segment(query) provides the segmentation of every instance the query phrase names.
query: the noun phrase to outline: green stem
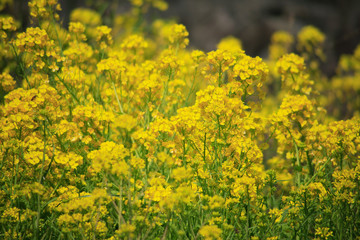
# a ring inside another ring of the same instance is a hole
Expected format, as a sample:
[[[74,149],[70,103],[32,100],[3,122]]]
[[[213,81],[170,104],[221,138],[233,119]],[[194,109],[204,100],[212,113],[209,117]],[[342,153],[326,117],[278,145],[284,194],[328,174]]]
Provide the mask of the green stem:
[[[81,103],[80,102],[76,95],[74,95],[76,94],[72,92],[70,88],[65,82],[58,74],[57,72],[54,72],[55,75],[59,80],[65,87],[69,93],[70,93],[73,98],[74,99],[75,99],[77,103]]]
[[[192,81],[190,88],[185,101],[185,107],[188,106],[188,102],[191,95],[193,91],[193,88],[195,84],[195,82],[197,71],[198,68],[196,66]]]
[[[222,65],[221,61],[219,65],[218,76],[218,87],[222,86],[221,85],[222,73]]]
[[[19,65],[22,72],[22,75],[25,79],[29,87],[31,88],[31,86],[27,76],[25,73],[25,67],[24,69],[23,63],[20,58],[16,51],[16,50],[13,44],[11,44],[11,46],[13,50],[15,57]]]
[[[301,184],[301,177],[300,172],[299,172],[301,168],[301,164],[299,154],[299,150],[294,137],[293,136],[289,128],[287,126],[286,128],[288,131],[293,141],[294,147],[295,145],[296,157],[296,163],[299,169],[296,170],[297,182],[298,186],[302,185]]]
[[[165,84],[162,97],[161,101],[157,109],[159,111],[161,107],[165,104],[166,97],[168,93],[168,84],[172,78],[173,73],[172,68],[169,68],[169,75],[167,81],[166,80]]]
[[[305,184],[306,186],[312,182],[318,174],[318,173],[322,172],[322,171],[331,160],[331,159],[332,158],[328,157],[327,161],[323,164],[319,170],[315,173],[309,181]]]
[[[117,93],[116,87],[114,83],[114,81],[112,81],[112,84],[116,99],[119,106],[120,111],[123,115],[124,113],[123,108]]]

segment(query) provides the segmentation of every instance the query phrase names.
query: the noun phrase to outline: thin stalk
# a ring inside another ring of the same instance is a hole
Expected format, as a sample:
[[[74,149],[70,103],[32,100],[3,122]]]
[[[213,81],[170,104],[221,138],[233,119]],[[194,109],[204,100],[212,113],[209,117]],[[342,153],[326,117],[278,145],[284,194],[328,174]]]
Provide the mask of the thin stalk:
[[[299,150],[294,137],[293,136],[289,128],[287,126],[286,128],[288,131],[293,141],[295,147],[296,155],[296,163],[299,168],[301,167],[301,164],[299,154]],[[296,173],[297,177],[297,183],[299,187],[301,184],[300,173],[299,171],[295,171],[298,173]]]
[[[115,83],[114,85],[114,81],[112,81],[112,84],[116,99],[119,106],[120,111],[123,115],[124,113],[123,108],[117,93]]]
[[[30,83],[26,74],[25,73],[25,69],[23,65],[23,63],[20,58],[16,51],[16,50],[13,44],[11,44],[11,46],[13,50],[15,57],[16,58],[18,63],[19,63],[20,68],[22,72],[22,74],[26,81],[29,87],[31,87]]]
[[[76,95],[74,95],[76,94],[72,92],[70,88],[65,82],[58,74],[57,72],[54,72],[55,75],[59,80],[65,87],[70,94],[73,98],[74,99],[75,99],[77,103],[81,103],[80,102]]]

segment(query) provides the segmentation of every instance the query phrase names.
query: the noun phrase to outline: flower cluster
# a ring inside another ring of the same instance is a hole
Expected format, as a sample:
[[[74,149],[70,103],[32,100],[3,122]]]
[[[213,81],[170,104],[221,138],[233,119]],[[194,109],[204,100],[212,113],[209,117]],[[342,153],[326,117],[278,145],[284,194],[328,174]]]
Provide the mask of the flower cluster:
[[[10,16],[1,16],[0,19],[0,37],[4,40],[6,40],[8,36],[6,32],[11,32],[16,31],[17,28],[16,25],[14,18]]]
[[[57,11],[61,11],[61,7],[57,0],[31,0],[33,1],[29,1],[28,5],[30,10],[30,16],[36,19],[37,18],[43,20],[43,19],[48,20],[52,18],[52,16],[55,20],[59,20],[59,15],[55,12]]]
[[[27,67],[33,66],[37,69],[41,70],[44,68],[48,68],[52,71],[56,71],[60,69],[57,64],[65,59],[60,55],[60,49],[55,45],[54,41],[49,39],[47,32],[43,29],[37,28],[27,28],[26,32],[20,33],[14,41],[14,45],[18,49],[19,53],[25,53],[24,57],[26,62]]]
[[[275,32],[271,39],[268,59],[248,56],[242,47],[241,40],[231,36],[223,38],[213,51],[207,52],[188,48],[189,34],[184,25],[158,19],[150,23],[145,15],[149,8],[166,9],[168,4],[162,0],[130,0],[131,8],[127,14],[106,18],[110,8],[103,14],[87,8],[78,8],[71,12],[69,25],[65,29],[57,19],[60,6],[56,0],[31,0],[29,4],[33,25],[18,33],[16,20],[7,16],[0,17],[0,69],[0,194],[0,239],[9,239],[270,239],[356,239],[360,234],[360,127],[359,108],[360,44],[352,54],[341,56],[335,76],[329,78],[318,68],[325,36],[315,27],[303,27],[296,37],[284,31]],[[295,41],[300,52],[292,53]]]
[[[276,61],[276,60],[289,52],[294,41],[294,37],[292,35],[285,31],[276,31],[271,37],[271,44],[269,47],[269,58]]]
[[[4,91],[8,92],[14,89],[16,84],[16,83],[13,78],[9,73],[8,73],[5,72],[0,75],[0,82],[1,86]]]
[[[310,54],[314,54],[322,59],[325,58],[321,45],[323,44],[325,40],[325,36],[320,30],[313,26],[305,26],[298,34],[298,49],[305,52]]]

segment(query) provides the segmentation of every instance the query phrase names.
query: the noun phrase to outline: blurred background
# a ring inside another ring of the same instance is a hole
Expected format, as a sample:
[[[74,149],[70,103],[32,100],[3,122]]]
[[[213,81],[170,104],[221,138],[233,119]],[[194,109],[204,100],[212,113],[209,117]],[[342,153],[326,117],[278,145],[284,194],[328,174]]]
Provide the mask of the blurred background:
[[[168,0],[169,8],[164,12],[153,10],[149,12],[148,19],[159,17],[170,19],[175,19],[186,26],[189,32],[190,46],[206,51],[214,50],[221,38],[231,35],[240,39],[247,54],[253,56],[267,57],[271,34],[278,30],[285,30],[295,35],[303,26],[313,25],[325,33],[327,38],[324,48],[327,59],[323,70],[329,76],[333,75],[340,54],[352,54],[356,46],[360,41],[360,0]],[[62,7],[61,16],[63,20],[63,25],[67,27],[70,12],[76,7],[90,7],[105,14],[122,13],[129,9],[130,5],[128,0],[59,0]],[[29,24],[28,13],[27,0],[14,0],[14,5],[3,10],[21,19],[23,27]]]
[[[309,25],[313,25],[325,33],[327,38],[324,48],[327,58],[325,72],[329,75],[334,74],[334,70],[338,59],[341,54],[352,54],[357,44],[360,44],[360,0],[221,0],[170,0],[168,12],[163,13],[168,17],[175,17],[186,26],[189,32],[190,43],[194,46],[201,49],[209,51],[215,48],[220,39],[228,35],[232,35],[240,39],[247,54],[254,57],[255,56],[266,57],[272,33],[278,30],[285,30],[296,36],[297,32],[304,26]]]

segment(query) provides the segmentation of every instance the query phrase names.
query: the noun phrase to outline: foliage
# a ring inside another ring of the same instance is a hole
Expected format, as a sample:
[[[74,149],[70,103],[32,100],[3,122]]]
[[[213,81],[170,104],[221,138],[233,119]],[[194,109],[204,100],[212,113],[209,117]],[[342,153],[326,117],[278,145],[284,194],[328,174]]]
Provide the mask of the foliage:
[[[61,27],[58,21],[61,7],[56,0],[31,0],[29,4],[32,26],[17,33],[18,23],[10,16],[0,16],[1,57],[0,159],[0,238],[7,239],[360,239],[360,80],[360,44],[353,55],[345,55],[340,59],[337,75],[329,79],[319,69],[320,62],[326,60],[322,48],[326,36],[313,26],[304,27],[296,37],[282,31],[273,35],[267,60],[246,55],[239,39],[228,37],[221,41],[216,50],[206,53],[188,48],[188,33],[184,25],[159,19],[149,23],[143,19],[150,6],[164,11],[168,5],[162,0],[131,0],[132,8],[128,13],[114,17],[109,25],[102,25],[102,17],[97,11],[81,8],[72,11],[68,28]]]

